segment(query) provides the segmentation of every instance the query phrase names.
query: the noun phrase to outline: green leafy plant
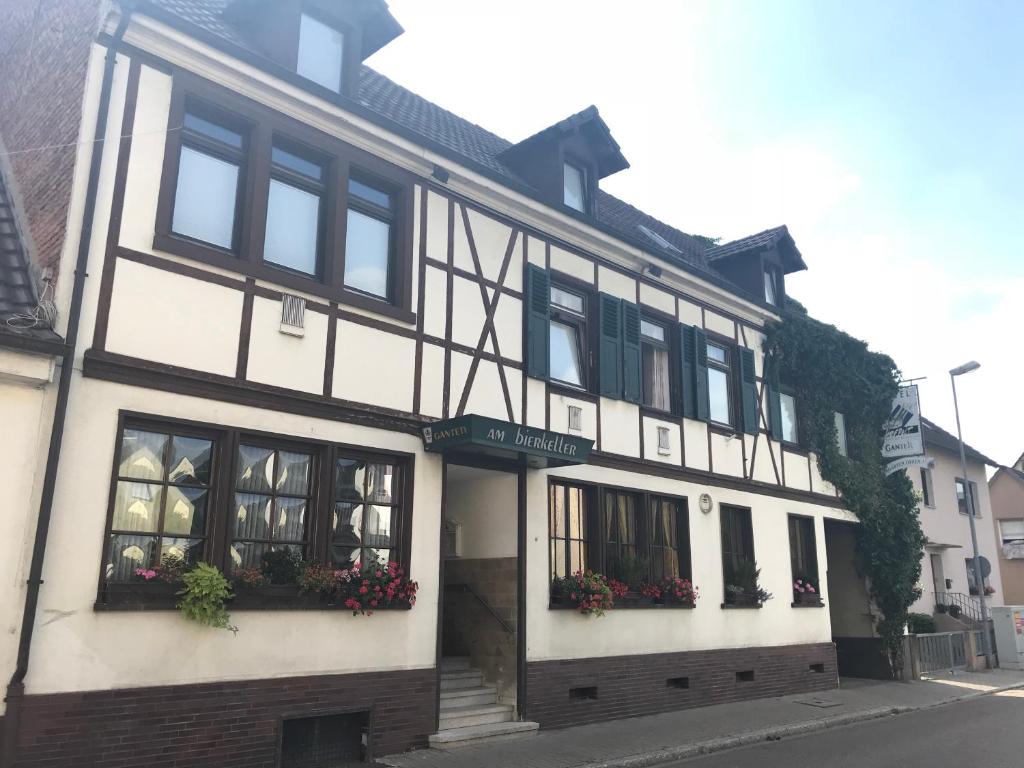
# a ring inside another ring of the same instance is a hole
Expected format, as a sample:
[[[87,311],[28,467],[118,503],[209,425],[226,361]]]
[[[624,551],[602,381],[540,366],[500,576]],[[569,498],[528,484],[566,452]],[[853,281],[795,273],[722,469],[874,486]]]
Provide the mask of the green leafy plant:
[[[771,599],[773,595],[760,587],[759,580],[761,571],[753,561],[743,560],[733,567],[726,585],[726,602],[739,605],[759,605]]]
[[[612,558],[608,564],[608,579],[614,579],[624,584],[632,590],[639,590],[643,584],[647,581],[649,572],[649,564],[647,559],[638,557],[634,555],[627,555],[620,557]]]
[[[184,587],[178,594],[182,597],[177,607],[184,616],[205,626],[224,629],[237,633],[237,627],[230,624],[230,617],[225,604],[232,596],[229,582],[217,568],[207,563],[197,563],[194,568],[183,574],[181,579]]]
[[[291,549],[280,549],[263,553],[260,570],[269,584],[296,584],[302,567],[302,561],[299,555]]]
[[[869,578],[870,595],[881,614],[876,625],[895,677],[903,668],[903,633],[910,605],[918,598],[921,554],[925,541],[921,528],[912,484],[904,471],[885,476],[881,447],[882,427],[889,414],[901,375],[893,361],[886,355],[870,351],[867,345],[830,325],[812,319],[798,303],[789,300],[782,313],[783,320],[768,327],[765,347],[775,371],[785,371],[800,405],[806,446],[817,455],[821,476],[839,490],[844,505],[858,516],[857,547],[860,571]],[[848,456],[839,453],[834,412],[844,413]]]
[[[326,595],[335,593],[342,582],[341,575],[348,572],[327,565],[316,563],[304,563],[300,570],[297,578],[297,582],[301,592],[314,592]]]
[[[267,579],[259,568],[235,568],[231,574],[231,582],[234,587],[257,588],[267,584]]]
[[[912,634],[924,634],[935,633],[938,629],[934,618],[930,615],[922,613],[908,613],[907,630]]]

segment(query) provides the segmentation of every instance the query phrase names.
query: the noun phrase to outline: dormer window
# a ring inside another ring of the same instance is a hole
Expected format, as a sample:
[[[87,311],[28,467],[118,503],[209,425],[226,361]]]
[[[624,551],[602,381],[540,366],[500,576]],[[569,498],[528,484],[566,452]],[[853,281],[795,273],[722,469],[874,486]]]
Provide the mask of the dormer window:
[[[345,39],[343,32],[303,12],[300,22],[297,67],[298,74],[336,93],[340,93],[342,89],[342,82]]]
[[[766,303],[773,306],[779,306],[779,291],[777,270],[771,268],[765,268],[764,273],[764,294]]]
[[[587,209],[587,178],[585,169],[567,162],[564,165],[563,188],[563,201],[565,205],[584,214]]]

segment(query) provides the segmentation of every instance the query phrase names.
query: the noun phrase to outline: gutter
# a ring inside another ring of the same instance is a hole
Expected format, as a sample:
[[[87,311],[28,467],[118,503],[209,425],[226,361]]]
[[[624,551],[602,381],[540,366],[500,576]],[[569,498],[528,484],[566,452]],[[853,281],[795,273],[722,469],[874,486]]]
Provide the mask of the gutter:
[[[24,680],[27,674],[34,626],[36,619],[45,553],[52,513],[56,481],[63,439],[76,351],[92,235],[102,155],[104,149],[117,49],[125,33],[134,9],[134,0],[121,0],[121,15],[112,38],[107,45],[84,208],[65,343],[60,358],[61,371],[41,494],[41,498],[30,566],[15,668],[7,686],[0,768],[13,768],[16,760],[21,709],[25,692]]]

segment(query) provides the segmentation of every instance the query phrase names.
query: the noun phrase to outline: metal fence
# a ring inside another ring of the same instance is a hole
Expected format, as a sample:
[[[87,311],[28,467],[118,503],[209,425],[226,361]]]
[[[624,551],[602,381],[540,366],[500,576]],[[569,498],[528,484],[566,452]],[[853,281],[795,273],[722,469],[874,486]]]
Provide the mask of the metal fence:
[[[965,632],[949,632],[947,633],[921,634],[917,635],[920,649],[920,669],[922,673],[959,670],[966,669],[967,665],[966,650],[967,646]]]

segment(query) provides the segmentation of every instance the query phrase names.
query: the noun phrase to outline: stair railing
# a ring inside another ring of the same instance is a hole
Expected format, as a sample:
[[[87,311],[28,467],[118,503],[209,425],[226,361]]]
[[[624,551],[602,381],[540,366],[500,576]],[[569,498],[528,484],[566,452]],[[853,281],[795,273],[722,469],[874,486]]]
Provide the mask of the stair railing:
[[[445,584],[445,590],[469,595],[491,615],[495,619],[505,632],[514,636],[515,631],[509,623],[496,611],[492,605],[468,584],[462,583],[460,584]]]
[[[957,606],[959,614],[968,620],[977,624],[983,623],[982,612],[981,607],[978,602],[979,598],[967,594],[952,592],[941,592],[934,593],[936,605],[941,605],[946,606],[947,610],[953,606]]]

